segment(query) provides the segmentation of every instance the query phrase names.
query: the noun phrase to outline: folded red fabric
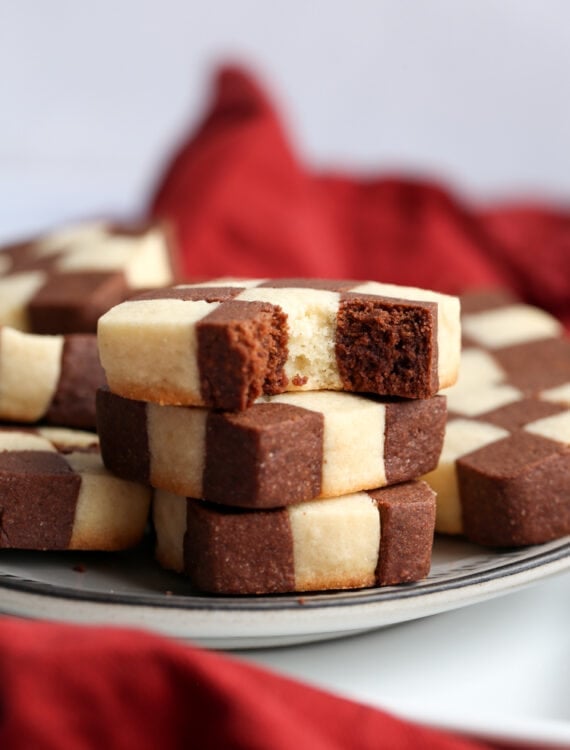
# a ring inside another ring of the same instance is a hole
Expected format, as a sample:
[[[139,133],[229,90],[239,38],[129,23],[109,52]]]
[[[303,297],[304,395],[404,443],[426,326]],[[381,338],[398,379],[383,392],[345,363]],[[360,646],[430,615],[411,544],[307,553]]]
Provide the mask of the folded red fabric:
[[[437,183],[398,177],[315,174],[294,154],[273,104],[251,76],[237,68],[227,67],[220,70],[211,108],[196,133],[191,133],[159,181],[149,213],[170,219],[179,233],[187,276],[200,277],[222,275],[360,278],[431,287],[441,291],[456,292],[475,287],[506,286],[529,302],[540,305],[570,323],[570,207],[555,208],[537,205],[494,207],[490,210],[474,207]]]
[[[482,750],[486,746],[430,729],[421,728],[364,705],[342,699],[230,658],[133,630],[33,623],[5,618],[0,621],[0,747],[12,750],[133,750],[205,748],[231,750],[290,750],[297,747],[318,750]]]

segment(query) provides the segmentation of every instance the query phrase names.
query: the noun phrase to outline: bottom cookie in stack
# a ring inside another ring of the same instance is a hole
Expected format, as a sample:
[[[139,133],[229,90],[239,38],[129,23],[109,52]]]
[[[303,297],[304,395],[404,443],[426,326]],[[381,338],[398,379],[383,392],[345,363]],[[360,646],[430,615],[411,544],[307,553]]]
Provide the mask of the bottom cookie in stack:
[[[182,497],[160,490],[155,493],[153,516],[156,533],[156,558],[162,566],[188,576],[193,587],[200,591],[216,594],[237,595],[267,594],[361,588],[414,582],[429,574],[435,521],[435,494],[424,481],[412,481],[385,488],[326,499],[321,499],[269,510],[252,510],[230,507]]]
[[[142,540],[148,520],[151,492],[147,487],[112,476],[103,466],[98,451],[97,438],[94,434],[58,428],[1,428],[0,433],[0,549],[117,551],[133,547]]]

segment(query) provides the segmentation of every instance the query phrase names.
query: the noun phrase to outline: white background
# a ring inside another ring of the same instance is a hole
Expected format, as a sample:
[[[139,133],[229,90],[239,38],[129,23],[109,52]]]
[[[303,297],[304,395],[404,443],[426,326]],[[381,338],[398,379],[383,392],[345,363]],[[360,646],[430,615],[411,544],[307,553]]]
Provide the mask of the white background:
[[[157,172],[177,140],[201,114],[213,72],[220,61],[241,60],[259,73],[280,105],[297,149],[310,164],[373,171],[401,170],[440,177],[469,197],[543,196],[570,201],[570,3],[563,0],[291,0],[0,0],[0,238],[84,215],[100,213],[126,214],[141,210]]]

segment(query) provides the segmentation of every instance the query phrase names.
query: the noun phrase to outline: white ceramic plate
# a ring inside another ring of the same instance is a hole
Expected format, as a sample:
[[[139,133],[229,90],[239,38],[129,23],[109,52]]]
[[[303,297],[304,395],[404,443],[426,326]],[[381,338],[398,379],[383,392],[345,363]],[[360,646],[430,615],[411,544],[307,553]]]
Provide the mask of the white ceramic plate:
[[[226,649],[269,647],[337,638],[457,608],[508,592],[570,567],[570,536],[555,542],[497,554],[457,540],[438,539],[435,545],[431,575],[417,584],[342,592],[251,597],[225,597],[196,594],[183,577],[163,571],[153,562],[150,548],[119,554],[75,553],[38,553],[3,550],[0,554],[0,611],[6,614],[79,623],[96,623],[142,627],[211,648]]]

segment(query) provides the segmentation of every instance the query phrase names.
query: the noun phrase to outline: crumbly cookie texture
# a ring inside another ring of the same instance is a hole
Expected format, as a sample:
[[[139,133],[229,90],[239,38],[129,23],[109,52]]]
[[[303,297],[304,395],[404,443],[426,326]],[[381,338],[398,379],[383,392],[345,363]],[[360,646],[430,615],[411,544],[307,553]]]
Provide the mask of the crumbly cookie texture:
[[[7,325],[25,331],[44,334],[95,333],[98,318],[111,307],[144,289],[166,286],[175,282],[178,274],[177,252],[169,231],[163,225],[153,224],[129,227],[100,222],[72,225],[21,243],[1,248],[0,257],[0,325]]]
[[[262,594],[360,588],[418,581],[429,573],[435,516],[435,499],[433,491],[423,482],[409,482],[386,488],[264,511],[239,510],[157,491],[154,504],[154,520],[157,536],[156,557],[161,565],[188,576],[195,589],[216,594]]]
[[[151,496],[148,488],[113,476],[104,468],[98,452],[96,435],[67,429],[47,428],[4,428],[0,428],[0,548],[39,550],[91,550],[112,551],[126,549],[141,542],[148,518]]]
[[[105,385],[105,377],[99,361],[96,338],[94,334],[43,335],[25,333],[7,326],[0,326],[0,420],[12,422],[31,423],[42,421],[49,424],[85,429],[95,429],[95,396],[97,389]]]
[[[245,409],[260,396],[300,390],[340,390],[412,398],[427,398],[456,381],[460,352],[459,299],[429,291],[370,282],[302,280],[219,280],[200,285],[185,285],[148,293],[114,307],[100,319],[98,329],[99,348],[110,389],[123,397],[176,405],[194,405],[233,410]]]
[[[552,316],[531,306],[521,304],[509,295],[474,293],[462,297],[462,320],[464,347],[459,377],[456,385],[446,391],[449,415],[440,464],[425,477],[438,494],[436,531],[452,534],[462,534],[472,541],[493,547],[508,547],[545,542],[570,533],[570,341],[564,337],[561,326]]]
[[[178,494],[241,507],[264,508],[288,505],[320,497],[331,497],[410,480],[436,467],[441,450],[446,420],[445,398],[441,396],[422,400],[389,400],[341,392],[328,391],[287,393],[262,399],[242,412],[218,412],[199,407],[169,406],[126,399],[106,389],[99,390],[97,397],[98,430],[104,464],[117,475]]]

